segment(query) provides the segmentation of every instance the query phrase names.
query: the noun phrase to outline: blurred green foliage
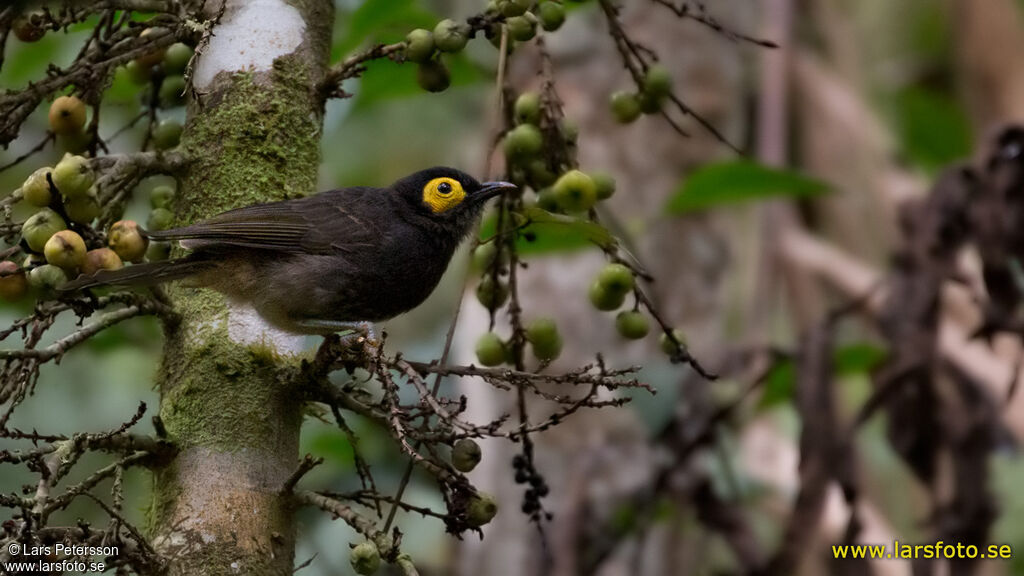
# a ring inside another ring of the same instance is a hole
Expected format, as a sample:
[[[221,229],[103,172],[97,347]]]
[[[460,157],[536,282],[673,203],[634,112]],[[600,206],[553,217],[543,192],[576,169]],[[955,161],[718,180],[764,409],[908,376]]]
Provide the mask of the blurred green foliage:
[[[884,361],[887,354],[885,350],[873,344],[861,342],[844,345],[834,351],[832,361],[832,369],[835,377],[845,377],[858,374],[867,375]],[[796,388],[796,367],[793,358],[785,358],[776,362],[766,377],[764,387],[759,406],[763,409],[769,408],[793,401]]]
[[[972,139],[970,126],[962,105],[952,96],[939,91],[911,85],[898,94],[895,100],[897,126],[904,152],[911,161],[930,172],[934,172],[955,161],[966,158],[972,151]]]
[[[797,198],[818,196],[829,190],[826,184],[792,170],[773,168],[744,159],[703,165],[690,174],[668,202],[667,209],[670,214],[678,215],[746,202],[761,201],[773,198]]]

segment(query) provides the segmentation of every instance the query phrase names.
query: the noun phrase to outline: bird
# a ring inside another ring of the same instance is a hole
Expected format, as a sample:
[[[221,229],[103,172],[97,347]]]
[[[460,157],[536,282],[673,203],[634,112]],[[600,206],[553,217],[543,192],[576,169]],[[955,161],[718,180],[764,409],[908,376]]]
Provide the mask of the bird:
[[[358,186],[336,189],[296,199],[252,205],[223,212],[204,221],[174,229],[144,232],[150,240],[179,242],[190,253],[173,260],[145,263],[81,276],[60,288],[65,293],[104,285],[147,286],[184,279],[189,285],[215,290],[227,296],[229,300],[250,305],[269,325],[296,334],[329,335],[364,323],[388,320],[420,305],[434,291],[458,246],[470,233],[489,199],[517,187],[513,183],[498,181],[482,183],[466,173],[450,167],[435,167],[418,171],[383,188]]]

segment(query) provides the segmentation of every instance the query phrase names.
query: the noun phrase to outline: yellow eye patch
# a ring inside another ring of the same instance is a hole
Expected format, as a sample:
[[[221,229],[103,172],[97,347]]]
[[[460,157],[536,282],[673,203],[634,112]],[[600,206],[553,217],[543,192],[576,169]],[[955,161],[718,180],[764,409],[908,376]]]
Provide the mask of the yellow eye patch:
[[[435,214],[443,213],[455,207],[465,200],[466,194],[460,182],[452,178],[444,177],[434,179],[427,183],[423,190],[423,202],[428,205]]]

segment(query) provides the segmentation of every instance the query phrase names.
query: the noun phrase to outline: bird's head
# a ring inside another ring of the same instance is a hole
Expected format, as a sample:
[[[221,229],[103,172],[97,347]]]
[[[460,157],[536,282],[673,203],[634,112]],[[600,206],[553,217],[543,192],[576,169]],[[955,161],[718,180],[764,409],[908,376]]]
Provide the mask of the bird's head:
[[[510,183],[498,181],[481,183],[471,176],[456,169],[445,167],[435,167],[416,172],[393,183],[392,188],[403,202],[420,221],[435,223],[460,235],[466,233],[489,199],[517,186]]]

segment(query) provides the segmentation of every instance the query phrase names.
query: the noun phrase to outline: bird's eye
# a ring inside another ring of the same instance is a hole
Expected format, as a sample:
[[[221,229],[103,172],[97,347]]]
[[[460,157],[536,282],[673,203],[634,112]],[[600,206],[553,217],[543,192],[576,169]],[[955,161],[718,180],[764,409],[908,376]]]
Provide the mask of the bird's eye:
[[[462,185],[458,180],[447,177],[433,178],[423,189],[423,202],[436,214],[445,212],[459,205],[466,197],[466,193]]]

